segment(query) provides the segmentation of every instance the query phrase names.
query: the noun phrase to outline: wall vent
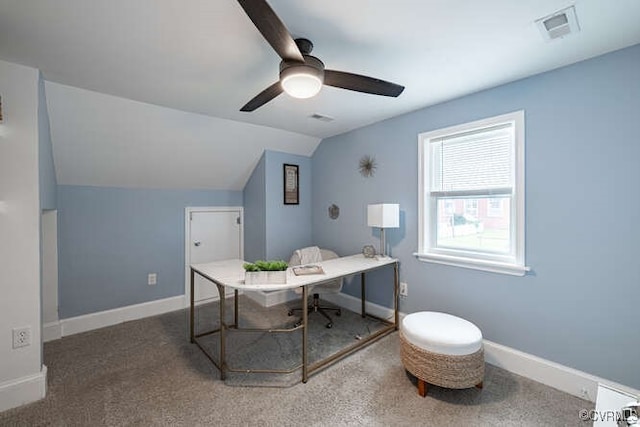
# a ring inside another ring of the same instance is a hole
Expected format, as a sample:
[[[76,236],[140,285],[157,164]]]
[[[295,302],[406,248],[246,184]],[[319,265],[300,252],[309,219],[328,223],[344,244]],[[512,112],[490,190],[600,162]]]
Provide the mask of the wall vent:
[[[567,8],[556,12],[546,17],[537,20],[536,23],[544,39],[548,41],[563,37],[580,31],[574,5]]]
[[[315,113],[308,117],[310,118],[321,121],[326,122],[330,122],[334,120],[334,118],[316,113]]]

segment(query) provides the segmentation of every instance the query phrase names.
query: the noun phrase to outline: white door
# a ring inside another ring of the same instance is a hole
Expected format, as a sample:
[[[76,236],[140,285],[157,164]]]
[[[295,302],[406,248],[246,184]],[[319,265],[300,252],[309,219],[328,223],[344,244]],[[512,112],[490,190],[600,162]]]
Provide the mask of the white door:
[[[187,267],[186,294],[189,302],[190,294],[190,282],[189,265],[228,259],[243,259],[242,208],[234,207],[232,208],[187,208],[186,217],[188,229],[186,247]],[[195,301],[201,301],[219,297],[216,285],[196,274],[195,287]]]

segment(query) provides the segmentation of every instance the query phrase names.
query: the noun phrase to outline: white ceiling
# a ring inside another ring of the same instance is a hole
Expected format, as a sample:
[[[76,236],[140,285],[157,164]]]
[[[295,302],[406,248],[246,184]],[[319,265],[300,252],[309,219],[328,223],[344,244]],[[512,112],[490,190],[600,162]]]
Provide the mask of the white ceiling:
[[[296,100],[284,94],[252,113],[241,113],[240,106],[278,79],[278,57],[234,0],[0,0],[0,59],[39,68],[47,82],[56,166],[60,183],[99,185],[240,189],[263,148],[310,154],[321,139],[390,117],[639,43],[640,39],[640,0],[268,0],[294,37],[307,37],[315,43],[314,53],[328,68],[368,75],[404,85],[407,89],[396,99],[325,87],[314,99]],[[582,32],[554,41],[544,42],[534,21],[574,3]],[[163,176],[161,171],[171,169],[177,158],[170,153],[183,152],[183,137],[198,145],[177,168],[189,168],[200,164],[203,154],[220,158],[230,156],[220,170],[205,177],[198,171],[181,178]],[[149,159],[156,169],[134,173],[128,158],[156,153]],[[115,150],[135,150],[141,136],[146,136],[147,149],[136,153]],[[155,148],[139,123],[144,119],[148,127],[159,127],[152,132]],[[102,159],[113,161],[111,170],[98,177]],[[328,123],[308,118],[316,112],[336,119]],[[232,155],[234,145],[240,150],[247,146],[246,156]],[[129,116],[111,111],[116,105]]]

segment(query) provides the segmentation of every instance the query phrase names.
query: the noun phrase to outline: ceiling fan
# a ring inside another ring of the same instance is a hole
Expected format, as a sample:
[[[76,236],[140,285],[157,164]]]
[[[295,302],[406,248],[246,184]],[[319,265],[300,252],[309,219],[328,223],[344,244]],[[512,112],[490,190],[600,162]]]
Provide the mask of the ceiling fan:
[[[251,112],[269,102],[284,91],[295,98],[308,98],[318,94],[323,84],[359,92],[392,97],[397,97],[403,92],[404,86],[371,77],[345,72],[325,69],[322,60],[310,55],[313,48],[312,42],[302,37],[294,40],[282,22],[265,0],[237,0],[245,12],[263,36],[281,58],[279,81],[268,87],[243,106],[240,111]]]

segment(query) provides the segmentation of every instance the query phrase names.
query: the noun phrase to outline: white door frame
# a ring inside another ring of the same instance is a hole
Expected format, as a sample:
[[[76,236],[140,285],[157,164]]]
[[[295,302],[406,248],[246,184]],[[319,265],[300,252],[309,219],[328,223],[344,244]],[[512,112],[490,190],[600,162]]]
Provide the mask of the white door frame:
[[[223,207],[219,206],[213,207],[185,207],[185,256],[184,260],[185,272],[184,290],[185,302],[184,306],[189,308],[191,295],[190,292],[190,266],[187,261],[190,260],[191,243],[190,239],[191,227],[191,214],[195,212],[214,212],[237,211],[239,212],[240,220],[240,258],[244,260],[244,229],[243,206],[227,206]]]
[[[62,334],[58,311],[59,305],[58,278],[58,210],[43,210],[41,214],[41,232],[42,276],[41,285],[42,315],[41,319],[42,327],[42,341],[46,342],[61,338]]]

